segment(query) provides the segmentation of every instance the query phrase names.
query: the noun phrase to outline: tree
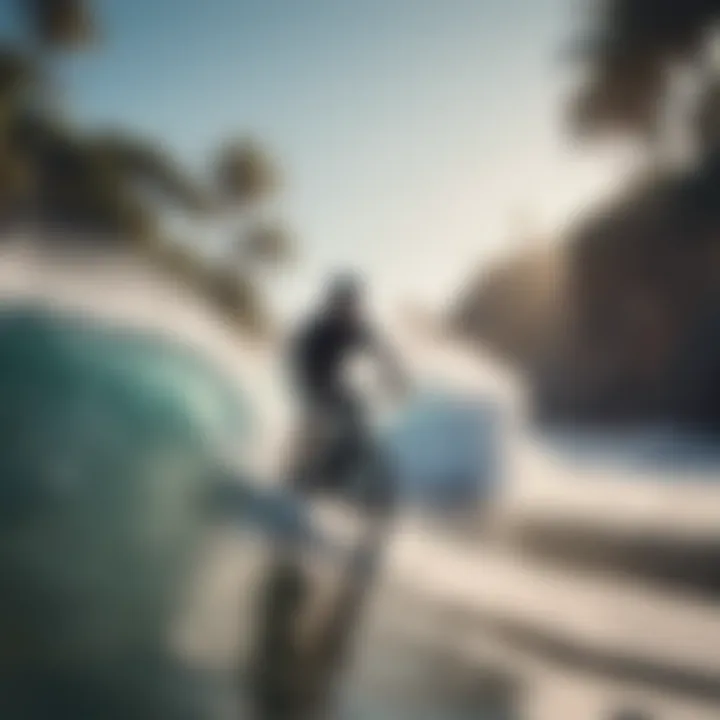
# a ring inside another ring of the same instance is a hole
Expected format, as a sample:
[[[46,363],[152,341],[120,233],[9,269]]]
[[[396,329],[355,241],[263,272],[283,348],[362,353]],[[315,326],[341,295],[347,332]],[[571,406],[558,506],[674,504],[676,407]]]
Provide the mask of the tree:
[[[619,199],[576,227],[569,244],[573,290],[572,301],[577,333],[573,363],[593,367],[599,357],[623,390],[617,395],[622,405],[636,409],[644,403],[652,410],[667,403],[675,390],[690,386],[673,371],[678,355],[693,354],[699,357],[710,352],[710,343],[703,351],[689,336],[689,329],[697,325],[718,305],[717,249],[720,230],[720,80],[717,52],[720,0],[602,0],[595,4],[579,47],[588,72],[584,83],[571,101],[570,116],[574,130],[587,138],[601,134],[629,138],[645,143],[654,171],[623,189]],[[696,149],[691,162],[679,168],[662,163],[664,150],[669,146],[669,116],[687,124],[683,128]],[[697,91],[695,106],[682,104],[676,91],[679,76],[691,80]],[[589,383],[598,386],[599,372],[585,372]]]
[[[30,35],[39,47],[54,49],[75,49],[86,44],[96,36],[97,29],[87,2],[83,0],[18,0],[19,9],[25,19]]]
[[[520,263],[497,267],[483,278],[466,298],[459,318],[469,330],[502,352],[505,357],[527,368],[550,337],[551,363],[531,381],[539,405],[570,413],[574,419],[652,417],[677,411],[673,390],[688,394],[683,414],[702,392],[717,399],[717,385],[709,383],[708,363],[692,361],[718,357],[716,337],[709,329],[716,320],[720,275],[720,70],[717,53],[720,0],[585,0],[586,18],[576,51],[587,72],[570,102],[569,118],[572,131],[587,141],[600,135],[631,140],[645,147],[650,166],[625,183],[615,199],[581,218],[571,229],[563,250],[566,283],[563,298],[559,342],[552,339],[558,323],[543,324],[539,308],[559,309],[557,304],[544,305],[529,291],[530,277]],[[669,120],[686,123],[683,129],[694,142],[695,153],[686,164],[664,163],[673,127]],[[696,90],[695,107],[677,92],[679,76],[691,80]],[[690,368],[703,378],[702,388],[688,397]],[[700,342],[692,338],[690,328],[700,327]],[[679,375],[675,368],[679,363],[684,369]],[[714,399],[716,417],[720,411]]]
[[[54,53],[82,49],[99,34],[88,3],[83,0],[17,0],[17,8],[24,22],[24,46],[0,48],[0,219],[33,221],[36,242],[65,241],[69,234],[98,243],[126,243],[181,278],[232,318],[256,326],[263,315],[255,274],[263,267],[276,267],[290,256],[289,236],[276,224],[255,218],[256,210],[273,196],[279,186],[279,173],[258,142],[237,139],[223,144],[213,160],[212,179],[209,183],[190,176],[166,149],[153,140],[122,131],[104,132],[79,131],[69,120],[59,115],[53,101],[58,85],[50,79]],[[160,220],[167,209],[204,216],[209,223],[244,221],[242,234],[235,228],[223,256],[215,263],[209,262],[201,242],[182,246],[163,235]],[[70,229],[72,233],[47,233],[47,227]]]
[[[233,206],[242,206],[266,199],[278,187],[278,172],[258,143],[246,140],[232,140],[223,144],[217,153],[214,170],[215,182],[219,198],[227,204]]]
[[[17,204],[21,194],[28,194],[30,167],[27,156],[20,156],[17,145],[17,133],[21,112],[33,82],[33,68],[27,57],[16,51],[6,48],[0,48],[0,216],[8,212],[13,204]]]
[[[291,259],[291,245],[288,233],[278,224],[258,216],[268,200],[272,199],[279,186],[279,170],[257,142],[243,139],[225,142],[216,153],[212,174],[214,179],[213,197],[228,229],[228,236],[224,252],[218,263],[216,280],[212,289],[212,295],[227,312],[238,315],[242,310],[254,328],[265,323],[265,314],[257,300],[257,286],[260,270],[279,268]]]
[[[587,64],[587,81],[573,100],[571,114],[573,127],[584,135],[604,132],[623,133],[646,140],[654,138],[661,129],[662,114],[671,91],[673,71],[684,65],[703,74],[706,70],[707,53],[713,39],[713,33],[720,18],[720,0],[603,0],[592,6],[597,12],[588,12],[588,27],[579,44],[579,55]]]

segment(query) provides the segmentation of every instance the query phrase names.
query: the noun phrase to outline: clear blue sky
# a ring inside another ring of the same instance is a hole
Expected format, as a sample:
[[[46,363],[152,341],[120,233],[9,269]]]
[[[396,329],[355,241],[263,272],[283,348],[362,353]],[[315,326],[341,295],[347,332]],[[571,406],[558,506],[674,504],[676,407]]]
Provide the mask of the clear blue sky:
[[[499,246],[521,222],[549,226],[597,191],[611,174],[607,164],[564,146],[561,125],[564,70],[562,51],[572,29],[572,7],[583,0],[94,0],[106,36],[98,48],[69,62],[63,74],[75,113],[87,123],[130,126],[164,141],[188,163],[200,164],[220,139],[246,132],[260,137],[283,164],[287,182],[282,207],[302,246],[302,266],[282,288],[288,303],[303,295],[328,268],[354,266],[367,272],[383,299],[409,295],[441,298]],[[0,9],[0,26],[8,27],[7,10]]]

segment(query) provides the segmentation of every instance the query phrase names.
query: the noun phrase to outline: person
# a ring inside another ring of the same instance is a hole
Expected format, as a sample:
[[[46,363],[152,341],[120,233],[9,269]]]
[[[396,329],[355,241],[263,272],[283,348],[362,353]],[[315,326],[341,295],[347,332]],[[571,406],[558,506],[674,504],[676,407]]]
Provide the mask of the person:
[[[293,452],[294,462],[290,482],[294,488],[306,491],[321,490],[343,490],[343,480],[364,451],[368,437],[364,404],[348,378],[348,364],[359,355],[371,355],[384,372],[385,385],[394,395],[407,391],[407,380],[396,356],[367,319],[362,282],[351,274],[342,274],[333,279],[320,306],[303,325],[291,344],[290,361],[292,380],[301,407],[301,429]],[[342,442],[331,444],[335,452],[317,453],[318,445],[323,442],[324,433],[336,433]]]

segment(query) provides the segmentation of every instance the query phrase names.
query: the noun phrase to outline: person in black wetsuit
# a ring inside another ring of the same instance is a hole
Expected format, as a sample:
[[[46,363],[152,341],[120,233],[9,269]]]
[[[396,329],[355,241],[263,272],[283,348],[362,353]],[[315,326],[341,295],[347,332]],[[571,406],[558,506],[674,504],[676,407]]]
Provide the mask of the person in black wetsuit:
[[[368,323],[363,305],[363,289],[361,283],[351,275],[337,277],[332,283],[321,307],[303,326],[291,345],[290,364],[294,389],[299,398],[303,417],[302,422],[300,447],[311,448],[314,439],[323,427],[339,428],[342,424],[344,442],[337,446],[335,454],[324,459],[328,462],[321,473],[316,466],[310,472],[307,462],[296,457],[295,468],[290,481],[297,488],[308,490],[318,489],[317,484],[337,482],[349,465],[358,459],[366,436],[363,404],[348,381],[347,365],[357,354],[371,354],[385,370],[389,388],[397,392],[406,387],[404,375],[394,355]]]

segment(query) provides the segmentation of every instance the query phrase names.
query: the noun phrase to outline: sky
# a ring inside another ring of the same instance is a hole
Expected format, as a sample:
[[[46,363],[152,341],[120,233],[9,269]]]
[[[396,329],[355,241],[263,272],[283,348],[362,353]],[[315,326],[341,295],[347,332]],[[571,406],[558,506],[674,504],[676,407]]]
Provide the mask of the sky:
[[[88,126],[126,126],[161,141],[192,167],[204,167],[215,147],[225,138],[248,134],[261,140],[283,168],[285,181],[280,208],[300,247],[297,267],[279,280],[275,291],[282,307],[291,310],[311,298],[320,279],[329,271],[351,268],[363,271],[380,302],[419,301],[430,304],[444,301],[478,268],[528,234],[550,235],[583,204],[609,189],[619,175],[618,159],[609,153],[574,147],[563,130],[563,106],[568,94],[569,64],[564,55],[584,0],[94,0],[104,35],[96,48],[65,61],[60,76],[73,113]],[[5,5],[0,7],[0,28],[12,31]]]

